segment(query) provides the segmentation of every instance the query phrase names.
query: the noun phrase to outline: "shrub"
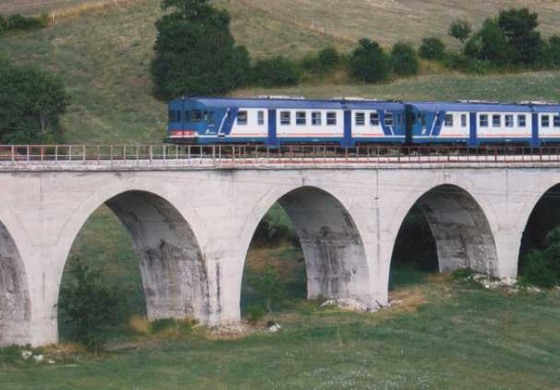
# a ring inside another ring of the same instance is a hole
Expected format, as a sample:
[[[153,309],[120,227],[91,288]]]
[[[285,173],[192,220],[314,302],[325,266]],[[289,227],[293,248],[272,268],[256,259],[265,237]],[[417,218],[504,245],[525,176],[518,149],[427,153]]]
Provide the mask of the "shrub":
[[[255,85],[269,88],[270,87],[293,86],[299,83],[301,75],[301,70],[295,62],[285,57],[279,56],[267,59],[258,60],[252,70],[252,80]]]
[[[464,43],[470,34],[472,30],[472,26],[467,20],[461,19],[456,19],[450,26],[448,33],[450,36],[458,40],[462,43]]]
[[[14,14],[9,17],[7,21],[7,26],[9,30],[16,31],[26,31],[38,29],[46,27],[48,24],[48,17],[45,13],[39,17],[25,17],[18,14]]]
[[[421,39],[423,40],[419,49],[419,53],[420,57],[430,60],[443,60],[445,53],[445,45],[439,38],[431,37]]]
[[[5,19],[3,15],[0,14],[0,35],[1,35],[7,32],[8,28],[7,20]]]
[[[527,254],[524,260],[524,265],[522,269],[522,276],[525,283],[545,288],[553,288],[557,283],[557,278],[550,264],[550,262],[545,253],[537,250],[534,250]]]
[[[552,35],[549,39],[546,46],[546,55],[548,64],[553,67],[560,67],[560,36],[556,35]]]
[[[72,336],[77,341],[81,343],[97,355],[102,347],[105,340],[104,329],[109,325],[114,325],[118,300],[116,291],[108,288],[101,283],[101,275],[99,271],[93,270],[82,262],[78,260],[70,271],[72,280],[62,288],[59,306],[65,313],[67,317],[66,322],[73,326]]]
[[[262,305],[254,303],[249,305],[245,308],[245,312],[247,316],[247,320],[249,324],[254,325],[258,323],[265,316],[266,312],[265,308]]]
[[[391,63],[394,74],[405,76],[415,75],[418,73],[419,65],[418,59],[416,53],[414,49],[411,45],[403,43],[396,43],[393,47],[391,54]]]
[[[387,80],[390,75],[390,65],[388,57],[377,42],[366,39],[361,39],[357,48],[355,48],[350,57],[350,73],[353,79],[366,83],[373,83]]]
[[[181,319],[165,318],[156,320],[150,323],[150,334],[170,338],[178,338],[190,334],[192,331],[192,327],[197,322],[187,318],[185,319]]]

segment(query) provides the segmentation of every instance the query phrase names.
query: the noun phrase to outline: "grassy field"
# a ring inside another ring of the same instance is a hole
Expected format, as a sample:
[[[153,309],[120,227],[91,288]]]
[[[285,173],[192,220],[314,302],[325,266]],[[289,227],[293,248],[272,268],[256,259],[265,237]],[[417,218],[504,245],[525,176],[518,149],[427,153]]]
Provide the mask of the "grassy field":
[[[176,389],[187,387],[193,389],[236,389],[259,388],[284,389],[334,389],[349,388],[388,389],[477,388],[518,389],[556,388],[560,381],[560,334],[556,331],[560,317],[560,292],[508,294],[502,291],[489,291],[452,282],[449,277],[423,276],[420,284],[409,284],[393,291],[392,295],[398,302],[392,308],[369,314],[347,313],[302,302],[293,310],[281,312],[276,318],[284,330],[273,334],[260,331],[238,339],[215,340],[206,330],[196,328],[191,335],[177,339],[140,338],[111,346],[114,351],[98,358],[83,355],[69,364],[43,364],[27,363],[19,367],[5,366],[0,370],[0,379],[3,388],[10,389],[100,389]]]

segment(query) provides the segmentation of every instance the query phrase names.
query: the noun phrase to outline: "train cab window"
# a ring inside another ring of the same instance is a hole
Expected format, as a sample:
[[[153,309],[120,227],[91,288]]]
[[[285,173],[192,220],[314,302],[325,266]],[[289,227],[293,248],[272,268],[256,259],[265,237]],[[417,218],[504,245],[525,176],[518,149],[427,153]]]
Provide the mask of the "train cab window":
[[[336,125],[337,120],[336,119],[336,112],[327,112],[326,117],[326,124],[329,125]]]
[[[317,111],[311,113],[311,121],[312,125],[319,126],[321,125],[322,120],[321,116],[321,112],[317,112]]]
[[[237,116],[237,125],[247,125],[248,121],[248,112],[244,110],[239,110]]]
[[[560,127],[560,115],[554,115],[553,118],[553,126],[556,127]]]
[[[549,115],[543,115],[541,118],[541,126],[544,127],[550,127],[550,119]]]
[[[479,118],[479,126],[482,127],[488,127],[488,115],[486,114],[481,114]]]
[[[447,127],[452,127],[454,124],[454,119],[452,114],[446,114],[444,118],[444,125]]]
[[[514,127],[514,122],[513,115],[505,115],[505,126],[509,128]]]
[[[191,120],[193,122],[198,122],[202,120],[202,115],[203,115],[201,110],[194,110],[192,111]]]
[[[461,114],[461,127],[467,127],[467,115],[465,114]]]
[[[388,113],[386,114],[385,115],[385,125],[388,126],[393,126],[394,122],[393,118],[393,114],[392,113]]]
[[[518,116],[517,118],[518,122],[518,127],[526,127],[526,116],[523,114],[519,115]]]
[[[258,125],[260,125],[260,126],[264,125],[264,111],[258,111],[257,113],[257,117]]]
[[[379,113],[375,112],[374,113],[370,113],[370,125],[377,126],[379,125]]]
[[[204,111],[204,113],[203,120],[209,123],[213,123],[213,111]]]
[[[288,111],[281,111],[280,114],[280,124],[283,125],[290,125],[291,123],[291,113]]]
[[[302,111],[297,111],[296,114],[296,125],[306,125],[306,112]]]
[[[181,111],[175,110],[169,110],[168,115],[168,121],[171,122],[181,122]]]
[[[364,126],[365,124],[365,113],[363,112],[356,112],[355,117],[355,125],[358,126]]]
[[[501,115],[495,114],[496,115],[492,115],[492,126],[495,127],[501,127]]]

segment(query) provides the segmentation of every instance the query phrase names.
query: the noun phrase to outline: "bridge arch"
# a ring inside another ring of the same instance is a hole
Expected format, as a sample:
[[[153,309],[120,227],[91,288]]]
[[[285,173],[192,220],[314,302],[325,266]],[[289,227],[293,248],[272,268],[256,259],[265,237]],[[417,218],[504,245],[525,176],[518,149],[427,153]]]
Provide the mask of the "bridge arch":
[[[289,189],[279,194],[268,197],[268,201],[256,212],[252,213],[255,217],[248,225],[250,234],[244,236],[249,238],[244,244],[246,258],[251,240],[259,223],[272,206],[277,203],[284,209],[292,222],[300,241],[304,257],[307,279],[307,299],[353,299],[369,306],[372,302],[368,302],[370,284],[369,271],[363,240],[351,214],[343,202],[329,191],[313,186],[302,186]],[[239,291],[242,289],[240,279]]]
[[[5,225],[0,220],[0,346],[8,345],[21,342],[28,342],[28,325],[30,320],[31,314],[28,286],[28,281],[24,265],[17,247],[13,239]]]
[[[77,217],[72,220],[67,229],[73,233],[68,234],[69,240],[65,262],[67,260],[71,246],[84,224],[97,208],[104,204],[114,213],[130,235],[134,250],[139,260],[148,318],[152,320],[164,318],[181,318],[191,316],[204,321],[208,315],[208,285],[207,274],[202,253],[196,236],[183,214],[165,197],[150,191],[126,188],[109,193],[103,191],[93,199],[89,199],[82,207]]]
[[[498,262],[496,246],[493,233],[485,212],[475,198],[466,190],[459,186],[452,184],[441,184],[427,190],[414,201],[412,205],[408,205],[408,213],[415,206],[419,208],[427,221],[436,245],[438,259],[439,271],[444,272],[452,271],[459,268],[470,268],[476,271],[496,275],[498,271]],[[402,228],[405,218],[400,219]]]

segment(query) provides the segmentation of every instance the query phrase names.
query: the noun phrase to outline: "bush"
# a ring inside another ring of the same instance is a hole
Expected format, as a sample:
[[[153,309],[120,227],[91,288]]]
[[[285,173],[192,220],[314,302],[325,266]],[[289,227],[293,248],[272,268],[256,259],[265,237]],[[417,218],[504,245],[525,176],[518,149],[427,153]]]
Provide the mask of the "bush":
[[[255,85],[269,88],[273,87],[290,86],[296,85],[299,83],[301,75],[301,70],[295,62],[285,57],[279,56],[267,59],[258,60],[252,70],[252,81]]]
[[[551,267],[550,262],[545,253],[537,250],[534,250],[527,254],[524,260],[524,264],[522,271],[523,282],[528,284],[546,288],[553,288],[557,283],[557,277]]]
[[[249,305],[245,308],[245,312],[247,316],[247,320],[249,324],[254,325],[258,323],[265,316],[266,312],[265,308],[262,305],[254,303]]]
[[[39,17],[25,17],[18,14],[14,14],[9,17],[7,21],[7,26],[8,30],[15,31],[28,31],[43,28],[48,25],[48,18],[47,14],[43,14]]]
[[[300,61],[300,67],[304,70],[315,75],[321,75],[329,72],[333,70],[340,63],[341,59],[336,49],[331,47],[328,47],[318,52],[317,55],[308,55]]]
[[[411,45],[403,43],[396,43],[393,47],[391,54],[391,63],[393,71],[396,75],[407,76],[414,75],[418,74],[419,64],[418,59],[416,53],[414,49]]]
[[[72,337],[97,355],[104,343],[105,339],[104,329],[109,325],[114,325],[117,312],[118,294],[113,290],[101,284],[101,275],[99,271],[93,270],[82,262],[78,260],[70,271],[72,280],[62,288],[59,304],[60,309],[66,313],[66,322],[73,326]]]
[[[357,48],[355,48],[350,57],[350,73],[353,79],[366,83],[373,83],[387,80],[390,75],[390,65],[388,57],[377,42],[366,39],[361,39]]]
[[[472,27],[470,23],[466,20],[460,19],[456,19],[450,26],[448,33],[450,36],[458,40],[462,43],[464,43],[472,31]]]
[[[560,36],[556,35],[552,35],[549,39],[546,46],[546,53],[547,63],[551,66],[556,68],[560,67]]]
[[[444,59],[445,53],[445,45],[439,38],[431,37],[423,38],[421,45],[419,49],[419,53],[420,57],[430,60],[440,60]]]
[[[8,31],[8,26],[7,21],[0,13],[0,36]]]

